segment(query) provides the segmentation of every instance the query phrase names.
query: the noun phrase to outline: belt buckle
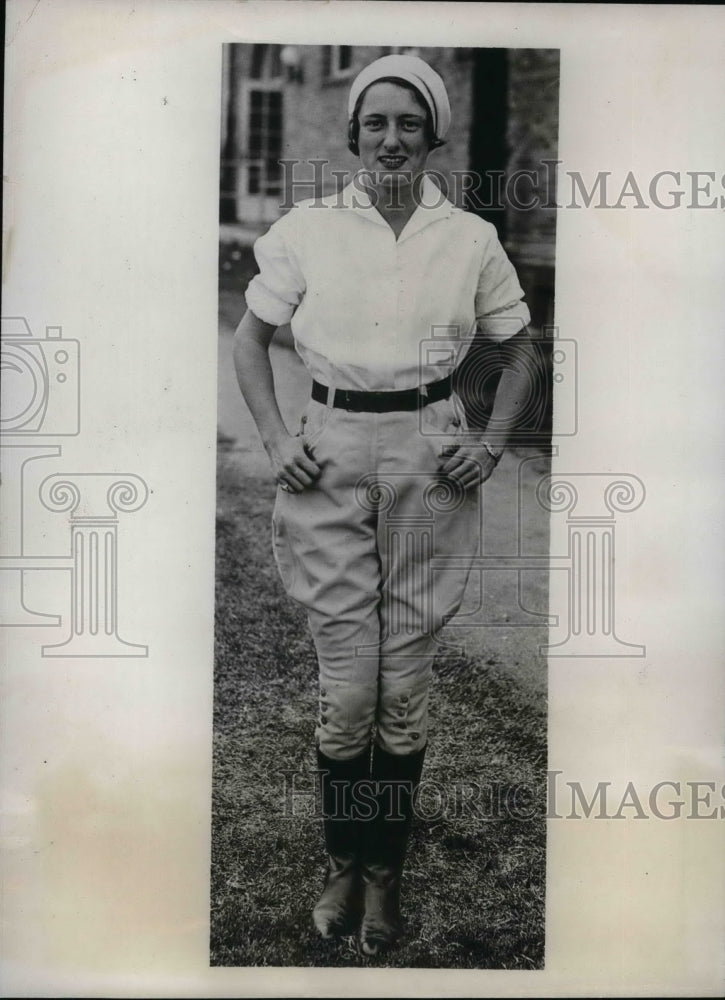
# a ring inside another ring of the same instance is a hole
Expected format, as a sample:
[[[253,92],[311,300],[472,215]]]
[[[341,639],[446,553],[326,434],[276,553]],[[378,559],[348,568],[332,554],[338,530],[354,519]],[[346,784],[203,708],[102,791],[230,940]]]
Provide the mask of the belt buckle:
[[[342,390],[338,390],[342,396],[342,401],[341,403],[342,407],[348,411],[350,411],[351,402],[350,397],[349,390],[345,389],[340,389]]]

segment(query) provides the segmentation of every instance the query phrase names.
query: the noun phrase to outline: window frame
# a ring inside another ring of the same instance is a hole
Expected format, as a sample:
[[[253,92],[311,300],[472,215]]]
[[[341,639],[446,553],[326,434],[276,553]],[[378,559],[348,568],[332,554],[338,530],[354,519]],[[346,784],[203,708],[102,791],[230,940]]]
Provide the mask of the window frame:
[[[345,80],[351,77],[355,73],[354,60],[354,46],[349,46],[333,45],[328,47],[329,53],[326,80],[330,81]],[[345,67],[341,67],[340,63],[341,49],[349,49],[349,65]]]

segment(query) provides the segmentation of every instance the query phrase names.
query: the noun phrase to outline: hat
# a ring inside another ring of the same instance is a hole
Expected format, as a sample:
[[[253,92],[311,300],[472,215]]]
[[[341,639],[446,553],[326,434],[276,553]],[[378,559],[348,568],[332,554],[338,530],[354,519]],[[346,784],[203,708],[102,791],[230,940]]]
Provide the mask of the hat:
[[[442,139],[450,127],[451,116],[449,98],[443,81],[439,74],[420,58],[412,55],[400,54],[381,57],[363,68],[353,81],[348,100],[348,117],[352,118],[359,97],[366,88],[375,82],[385,78],[396,77],[410,83],[420,94],[430,111],[433,123],[435,138]]]

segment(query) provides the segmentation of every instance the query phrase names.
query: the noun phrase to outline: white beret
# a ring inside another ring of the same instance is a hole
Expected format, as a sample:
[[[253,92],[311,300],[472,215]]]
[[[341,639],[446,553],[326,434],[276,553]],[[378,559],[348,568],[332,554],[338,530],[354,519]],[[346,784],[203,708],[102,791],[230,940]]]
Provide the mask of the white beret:
[[[440,139],[444,137],[450,125],[451,117],[449,98],[443,81],[439,74],[420,58],[412,55],[401,54],[381,57],[363,68],[352,83],[348,101],[348,115],[351,119],[358,99],[366,88],[378,80],[391,77],[399,78],[413,85],[423,98],[431,113],[435,136]]]

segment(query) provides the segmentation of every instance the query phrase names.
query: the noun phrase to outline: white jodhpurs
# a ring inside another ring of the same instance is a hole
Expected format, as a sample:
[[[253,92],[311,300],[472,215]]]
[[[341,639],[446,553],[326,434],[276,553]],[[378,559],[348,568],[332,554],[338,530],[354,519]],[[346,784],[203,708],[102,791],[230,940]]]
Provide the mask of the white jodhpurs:
[[[320,712],[317,738],[323,754],[338,759],[357,757],[368,746],[374,726],[378,744],[391,754],[410,754],[422,748],[427,741],[428,695],[438,630],[460,607],[472,558],[479,550],[481,527],[481,488],[465,492],[437,473],[441,449],[463,431],[452,399],[439,401],[414,412],[356,413],[310,401],[302,418],[301,433],[310,454],[321,467],[321,476],[311,487],[297,494],[278,490],[273,517],[274,553],[286,592],[306,608],[319,662]]]

